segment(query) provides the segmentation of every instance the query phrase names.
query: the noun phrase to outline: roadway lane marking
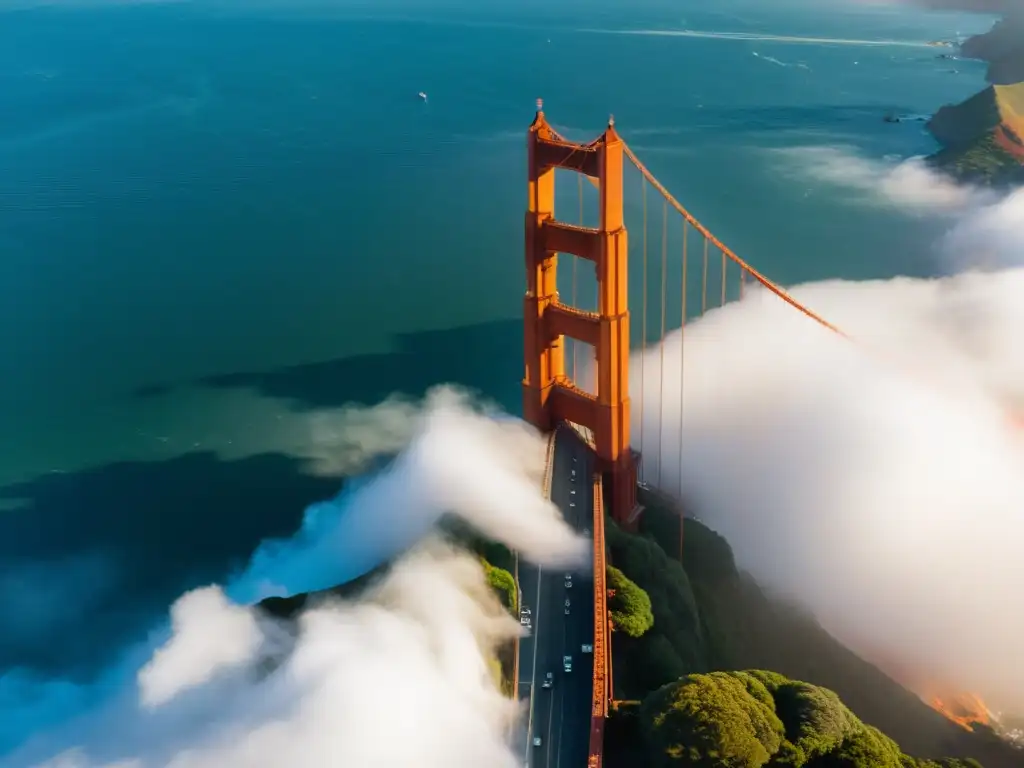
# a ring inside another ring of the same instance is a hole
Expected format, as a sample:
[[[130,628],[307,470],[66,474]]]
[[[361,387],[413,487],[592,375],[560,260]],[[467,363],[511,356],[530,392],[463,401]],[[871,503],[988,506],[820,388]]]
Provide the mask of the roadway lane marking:
[[[562,692],[564,683],[560,683],[557,687],[557,692],[552,689],[552,696],[547,728],[547,744],[545,750],[545,757],[544,766],[550,765],[551,749],[554,739],[552,727],[553,721],[553,717],[556,704],[561,702],[563,696]],[[557,583],[553,581],[549,586],[549,591],[557,603]],[[564,637],[564,621],[563,623],[563,639]],[[564,680],[564,670],[562,679]],[[564,638],[563,640],[563,649],[564,647]],[[558,701],[555,701],[556,697]]]
[[[556,752],[556,766],[560,765],[560,760],[562,752],[563,735],[562,730],[564,719],[564,712],[567,697],[563,694],[560,698],[559,703],[559,727],[558,732],[559,748]],[[568,621],[563,620],[562,625],[562,640],[563,656],[565,655],[567,635],[568,635]],[[573,681],[568,679],[573,673],[568,673],[566,685],[571,686]],[[573,620],[571,614],[568,620]],[[551,714],[553,715],[553,709]]]
[[[526,753],[524,757],[528,762],[532,743],[532,734],[534,710],[534,703],[536,692],[536,680],[537,658],[539,643],[539,628],[541,608],[542,567],[536,566],[537,575],[536,612],[531,629],[534,640],[533,644],[532,681],[530,687],[530,706],[528,720]]]
[[[556,754],[556,768],[559,768],[563,749],[561,748],[562,744],[562,732],[564,721],[565,697],[563,697],[561,701],[558,731],[560,735],[559,737],[560,747]]]

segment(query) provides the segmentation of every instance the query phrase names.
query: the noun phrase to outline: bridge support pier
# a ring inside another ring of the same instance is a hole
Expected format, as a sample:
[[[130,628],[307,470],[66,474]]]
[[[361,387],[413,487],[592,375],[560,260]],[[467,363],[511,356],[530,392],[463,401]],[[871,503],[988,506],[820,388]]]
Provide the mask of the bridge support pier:
[[[623,213],[624,146],[611,121],[603,134],[588,144],[569,143],[552,129],[539,109],[528,135],[528,205],[525,242],[527,289],[524,301],[524,345],[523,418],[543,431],[549,431],[565,420],[591,428],[601,471],[607,476],[610,487],[610,503],[612,518],[624,525],[636,517],[636,457],[630,445],[628,265],[628,242]],[[571,170],[597,179],[599,192],[599,222],[596,228],[565,225],[554,217],[555,168]],[[598,285],[598,311],[587,313],[560,303],[557,287],[557,253],[561,251],[594,262]],[[577,386],[565,371],[565,335],[595,345],[597,361],[597,392],[592,394]]]

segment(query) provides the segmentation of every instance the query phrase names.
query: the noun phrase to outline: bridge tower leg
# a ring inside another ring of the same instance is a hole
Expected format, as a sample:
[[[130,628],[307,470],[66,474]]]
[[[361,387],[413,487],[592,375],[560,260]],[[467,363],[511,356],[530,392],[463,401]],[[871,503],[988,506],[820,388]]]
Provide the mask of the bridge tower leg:
[[[623,213],[623,143],[611,122],[599,138],[587,144],[570,143],[557,135],[539,109],[528,135],[528,208],[526,216],[526,255],[527,289],[524,301],[524,348],[523,417],[542,431],[550,431],[561,421],[571,421],[591,429],[601,469],[609,478],[611,512],[616,522],[625,523],[633,518],[636,505],[637,458],[630,446],[628,263],[628,242]],[[597,228],[567,227],[554,217],[555,168],[573,170],[596,179],[599,187],[599,219]],[[594,262],[598,285],[598,312],[583,312],[560,303],[557,285],[557,255],[560,250]],[[587,394],[570,379],[565,370],[565,334],[595,346],[597,362],[597,395]]]
[[[548,338],[546,332],[545,311],[557,298],[557,253],[546,250],[543,240],[538,236],[545,220],[554,219],[555,167],[543,165],[539,156],[538,139],[552,139],[554,135],[539,111],[540,117],[531,129],[529,145],[528,208],[526,218],[526,264],[527,288],[524,300],[524,348],[525,366],[523,411],[524,419],[546,433],[558,425],[553,419],[548,404],[556,379],[565,377],[564,362],[564,337]]]

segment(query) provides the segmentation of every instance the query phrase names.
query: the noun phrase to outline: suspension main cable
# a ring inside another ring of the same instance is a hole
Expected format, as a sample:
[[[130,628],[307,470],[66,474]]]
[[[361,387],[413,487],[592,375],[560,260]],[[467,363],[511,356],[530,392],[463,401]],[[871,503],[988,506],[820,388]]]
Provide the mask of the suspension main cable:
[[[682,206],[670,192],[653,176],[627,144],[623,143],[624,154],[650,183],[667,198],[670,204],[682,215],[686,218],[693,227],[725,253],[729,259],[736,263],[748,273],[753,279],[785,302],[826,328],[843,337],[850,338],[848,334],[793,298],[790,294],[728,248]]]

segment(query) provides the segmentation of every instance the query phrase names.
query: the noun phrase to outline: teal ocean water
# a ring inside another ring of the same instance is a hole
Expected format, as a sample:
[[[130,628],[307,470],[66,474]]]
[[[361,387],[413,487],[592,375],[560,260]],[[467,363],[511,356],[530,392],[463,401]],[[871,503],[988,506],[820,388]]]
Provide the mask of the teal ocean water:
[[[708,226],[743,256],[780,282],[931,274],[940,268],[930,253],[945,224],[878,205],[867,206],[810,172],[836,153],[889,162],[934,149],[920,123],[885,124],[885,112],[929,113],[980,88],[982,64],[940,60],[926,42],[986,29],[989,18],[851,4],[727,2],[710,11],[693,0],[462,3],[358,2],[76,3],[70,7],[0,6],[0,602],[0,665],[88,677],[120,644],[142,632],[182,589],[225,575],[265,538],[293,531],[307,505],[338,490],[338,472],[311,472],[307,459],[332,453],[346,403],[374,404],[396,390],[415,396],[439,381],[461,382],[516,410],[521,372],[522,221],[525,202],[525,131],[540,96],[553,123],[573,139],[596,135],[613,113],[620,132],[654,173]],[[628,215],[638,216],[639,186]],[[573,206],[571,185],[559,201]]]

